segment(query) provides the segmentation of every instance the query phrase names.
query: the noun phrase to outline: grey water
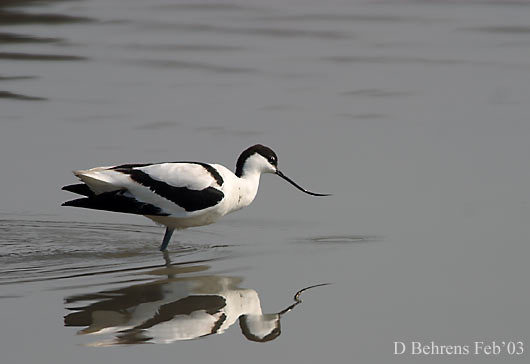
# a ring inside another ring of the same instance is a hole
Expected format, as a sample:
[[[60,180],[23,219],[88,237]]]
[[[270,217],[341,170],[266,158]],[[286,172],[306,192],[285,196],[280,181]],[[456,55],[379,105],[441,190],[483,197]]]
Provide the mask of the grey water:
[[[529,350],[530,157],[530,3],[526,1],[331,0],[236,1],[134,0],[14,0],[0,2],[0,353],[1,363],[139,363],[143,362],[240,363],[309,363],[470,362],[527,361],[528,354],[427,355],[395,354],[395,342],[471,346],[476,342],[523,342]],[[278,152],[280,169],[306,188],[334,196],[316,197],[304,195],[277,177],[264,175],[254,204],[212,225],[176,233],[165,256],[157,250],[164,230],[141,217],[59,206],[73,196],[59,188],[76,180],[70,170],[125,163],[190,160],[220,163],[232,167],[242,149],[260,142]]]

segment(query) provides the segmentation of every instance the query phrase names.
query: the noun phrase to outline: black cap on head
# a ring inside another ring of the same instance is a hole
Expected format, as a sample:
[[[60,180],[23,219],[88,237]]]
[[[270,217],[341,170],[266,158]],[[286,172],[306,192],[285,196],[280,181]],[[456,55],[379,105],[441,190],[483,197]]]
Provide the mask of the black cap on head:
[[[246,160],[255,153],[259,154],[265,158],[268,162],[274,166],[277,166],[278,160],[276,153],[270,148],[260,144],[256,144],[248,148],[242,152],[237,161],[236,166],[236,173],[235,173],[237,177],[241,177],[243,172],[243,167]]]
[[[260,144],[255,145],[250,147],[243,151],[239,157],[236,164],[236,176],[241,178],[243,174],[243,170],[245,163],[249,157],[255,154],[258,154],[264,157],[271,165],[275,167],[274,173],[282,178],[294,186],[301,191],[307,194],[315,196],[329,196],[330,194],[315,193],[305,189],[286,176],[277,168],[278,160],[276,153],[271,149],[265,146]]]

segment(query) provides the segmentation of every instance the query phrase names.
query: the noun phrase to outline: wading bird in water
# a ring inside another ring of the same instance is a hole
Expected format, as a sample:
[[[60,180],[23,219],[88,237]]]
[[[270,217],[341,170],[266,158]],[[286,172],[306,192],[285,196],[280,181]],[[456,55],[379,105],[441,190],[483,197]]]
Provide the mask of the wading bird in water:
[[[242,152],[237,161],[235,174],[222,165],[197,162],[177,162],[134,164],[92,168],[87,170],[78,170],[73,172],[83,183],[65,186],[61,189],[87,197],[66,201],[62,206],[70,206],[142,215],[167,227],[160,250],[166,250],[174,229],[184,229],[189,227],[207,225],[213,223],[223,216],[247,206],[253,201],[257,193],[261,173],[272,173],[281,177],[303,192],[316,196],[328,196],[329,194],[314,193],[303,188],[282,173],[278,168],[278,158],[274,151],[267,147],[259,144],[251,147]]]

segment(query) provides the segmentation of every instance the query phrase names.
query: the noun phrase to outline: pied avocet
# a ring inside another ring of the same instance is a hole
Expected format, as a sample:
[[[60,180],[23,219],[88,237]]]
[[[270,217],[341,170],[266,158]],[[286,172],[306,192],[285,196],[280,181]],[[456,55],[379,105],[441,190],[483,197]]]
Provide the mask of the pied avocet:
[[[80,170],[72,172],[84,183],[65,186],[61,189],[82,195],[86,197],[65,202],[62,206],[70,206],[142,215],[167,227],[160,250],[165,251],[174,230],[210,224],[227,214],[247,206],[253,201],[257,193],[261,173],[273,173],[281,177],[305,193],[316,196],[325,196],[330,195],[311,192],[301,187],[281,172],[277,167],[278,159],[274,151],[267,147],[259,144],[251,147],[242,152],[237,161],[235,174],[222,165],[197,162],[179,162],[128,164]]]

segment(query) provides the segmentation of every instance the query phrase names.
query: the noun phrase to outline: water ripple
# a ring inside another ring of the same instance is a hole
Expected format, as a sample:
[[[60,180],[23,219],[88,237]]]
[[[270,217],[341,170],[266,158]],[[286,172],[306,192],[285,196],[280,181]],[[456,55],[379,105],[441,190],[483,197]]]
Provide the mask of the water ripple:
[[[0,285],[73,278],[157,268],[157,264],[145,264],[145,260],[156,261],[160,254],[156,249],[160,235],[160,229],[154,226],[47,221],[19,220],[0,220]],[[195,262],[202,262],[220,258],[219,253],[220,245],[215,242],[208,243],[201,240],[200,244],[173,241],[172,246],[172,257],[187,257],[193,254],[203,254],[201,259],[188,260]],[[212,257],[204,258],[205,253],[213,253]]]
[[[385,97],[407,96],[411,94],[411,93],[403,91],[391,91],[379,89],[361,89],[350,91],[341,92],[341,95],[345,96],[366,97],[374,98]]]
[[[51,38],[39,37],[14,33],[0,32],[0,44],[9,44],[32,43],[58,43],[63,40],[60,38]]]
[[[328,235],[324,236],[319,236],[310,238],[311,243],[323,244],[354,244],[376,242],[383,240],[381,237],[373,235]]]
[[[83,17],[60,14],[31,13],[7,10],[0,10],[0,24],[3,25],[37,24],[43,24],[56,25],[60,24],[83,23],[91,22],[94,20],[87,17]]]
[[[11,52],[0,52],[0,59],[5,60],[13,60],[36,61],[84,61],[90,59],[87,57],[70,55],[54,54],[37,54],[33,53]]]
[[[246,47],[215,44],[148,44],[132,43],[124,46],[124,47],[137,50],[159,51],[166,52],[230,52],[243,50],[247,49]]]
[[[482,32],[487,33],[508,34],[512,35],[523,34],[530,34],[530,26],[524,25],[519,26],[490,26],[470,28],[466,28],[465,30]]]
[[[7,91],[0,91],[0,99],[10,99],[14,100],[31,101],[42,101],[47,100],[46,98],[31,96],[15,93]]]
[[[4,81],[21,80],[25,80],[36,79],[39,77],[35,76],[1,76],[0,74],[0,81]]]
[[[188,10],[193,11],[231,11],[252,10],[257,9],[250,7],[233,3],[229,3],[213,2],[201,3],[197,2],[195,3],[191,2],[189,3],[178,3],[159,5],[151,6],[155,9],[170,10],[184,11]]]
[[[169,60],[153,60],[137,60],[131,62],[138,64],[158,68],[168,68],[185,70],[189,70],[206,71],[216,73],[254,73],[258,71],[252,68],[242,67],[225,66],[207,63],[191,61]]]
[[[255,19],[266,21],[297,22],[317,21],[338,23],[339,22],[356,23],[361,22],[376,23],[413,22],[430,23],[435,19],[430,19],[418,17],[382,14],[349,14],[327,13],[308,13],[310,14],[274,15],[262,16]]]
[[[262,36],[278,38],[309,38],[335,40],[351,38],[352,34],[347,32],[328,30],[315,30],[288,28],[268,27],[243,27],[223,26],[197,23],[189,24],[161,23],[162,22],[150,22],[143,25],[145,28],[158,29],[165,29],[177,31],[184,31],[196,33],[202,32],[220,34],[234,34],[241,35]]]

